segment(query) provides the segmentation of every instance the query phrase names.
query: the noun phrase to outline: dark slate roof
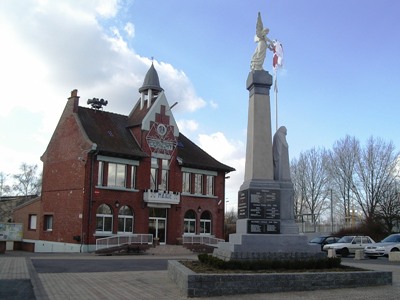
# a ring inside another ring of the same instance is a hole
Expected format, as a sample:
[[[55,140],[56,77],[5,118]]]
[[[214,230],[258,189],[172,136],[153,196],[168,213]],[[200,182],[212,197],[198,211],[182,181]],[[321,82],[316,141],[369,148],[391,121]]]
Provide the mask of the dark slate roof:
[[[149,89],[151,89],[160,92],[163,90],[160,85],[159,80],[158,74],[154,67],[154,65],[152,64],[145,77],[144,82],[141,88],[139,88],[139,92],[145,91]]]
[[[109,153],[115,155],[119,155],[122,157],[134,157],[139,158],[148,156],[140,147],[130,132],[126,127],[127,123],[127,116],[117,114],[88,108],[79,107],[78,111],[78,115],[85,131],[91,141],[97,144],[97,150],[105,154]]]
[[[129,117],[117,114],[89,108],[78,107],[78,116],[86,133],[91,141],[97,144],[97,150],[104,154],[118,155],[122,157],[126,157],[139,158],[148,156],[140,147],[131,133],[127,126]],[[201,169],[228,172],[235,171],[235,169],[221,163],[208,154],[182,134],[180,132],[178,140],[178,149],[177,155],[182,161],[182,166]]]
[[[182,166],[201,169],[220,171],[230,172],[235,170],[235,169],[226,165],[221,163],[208,154],[181,133],[180,132],[178,140],[178,157],[182,159]]]

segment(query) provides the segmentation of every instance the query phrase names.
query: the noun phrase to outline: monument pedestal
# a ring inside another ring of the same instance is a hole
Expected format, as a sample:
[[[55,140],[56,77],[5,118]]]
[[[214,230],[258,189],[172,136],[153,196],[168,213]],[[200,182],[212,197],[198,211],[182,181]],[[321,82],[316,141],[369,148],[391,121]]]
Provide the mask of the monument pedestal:
[[[236,233],[229,236],[229,242],[223,242],[218,244],[218,248],[214,250],[213,255],[224,260],[249,260],[272,259],[288,260],[289,259],[305,259],[325,257],[325,253],[322,253],[319,246],[309,245],[307,236],[299,234],[299,229],[294,220],[293,205],[293,184],[289,181],[259,180],[253,180],[243,183],[239,191],[238,214],[238,219],[236,225]]]

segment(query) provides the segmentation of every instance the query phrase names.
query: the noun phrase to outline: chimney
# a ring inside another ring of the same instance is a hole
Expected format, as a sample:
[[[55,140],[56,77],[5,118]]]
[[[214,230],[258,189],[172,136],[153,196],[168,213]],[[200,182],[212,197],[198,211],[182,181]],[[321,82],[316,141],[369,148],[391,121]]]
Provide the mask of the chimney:
[[[78,91],[79,90],[75,89],[71,91],[71,95],[69,99],[68,97],[68,101],[74,102],[73,103],[73,113],[76,113],[78,111],[79,101]]]

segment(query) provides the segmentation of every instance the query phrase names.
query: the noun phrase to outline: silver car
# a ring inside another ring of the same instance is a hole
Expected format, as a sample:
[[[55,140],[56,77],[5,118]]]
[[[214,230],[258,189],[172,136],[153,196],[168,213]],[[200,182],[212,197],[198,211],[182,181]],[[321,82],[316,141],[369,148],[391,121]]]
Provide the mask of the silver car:
[[[323,247],[323,251],[327,251],[330,249],[334,249],[337,255],[338,254],[342,256],[342,257],[346,257],[350,254],[355,254],[356,249],[357,250],[363,250],[366,246],[370,244],[375,243],[373,239],[368,236],[344,236],[337,242],[338,243],[328,244]]]
[[[388,256],[390,252],[399,251],[400,251],[400,234],[392,234],[387,237],[380,242],[369,245],[364,248],[364,255],[372,259],[375,259],[379,257]]]

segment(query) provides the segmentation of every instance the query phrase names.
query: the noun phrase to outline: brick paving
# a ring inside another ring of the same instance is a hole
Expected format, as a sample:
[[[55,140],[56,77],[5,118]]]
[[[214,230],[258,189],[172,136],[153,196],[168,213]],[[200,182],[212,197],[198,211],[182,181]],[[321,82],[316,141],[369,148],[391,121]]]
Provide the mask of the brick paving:
[[[20,300],[35,299],[39,300],[56,299],[138,299],[187,299],[181,295],[176,285],[169,280],[166,270],[158,271],[100,272],[84,273],[36,273],[32,264],[32,260],[37,259],[55,258],[88,259],[98,259],[98,257],[85,254],[76,254],[48,255],[26,254],[19,256],[5,254],[0,257],[0,299]],[[328,300],[339,299],[398,299],[400,294],[400,263],[384,264],[369,263],[369,260],[353,262],[346,261],[347,264],[374,270],[393,271],[393,285],[377,287],[327,290],[300,292],[224,296],[206,298],[216,300],[239,299],[253,300],[260,299],[324,299]],[[180,255],[176,252],[162,256],[152,253],[155,258],[167,257],[176,260]],[[149,258],[149,256],[136,256],[131,259]],[[195,258],[196,254],[189,256],[185,253],[184,258]],[[121,259],[121,257],[112,257],[112,259]]]

